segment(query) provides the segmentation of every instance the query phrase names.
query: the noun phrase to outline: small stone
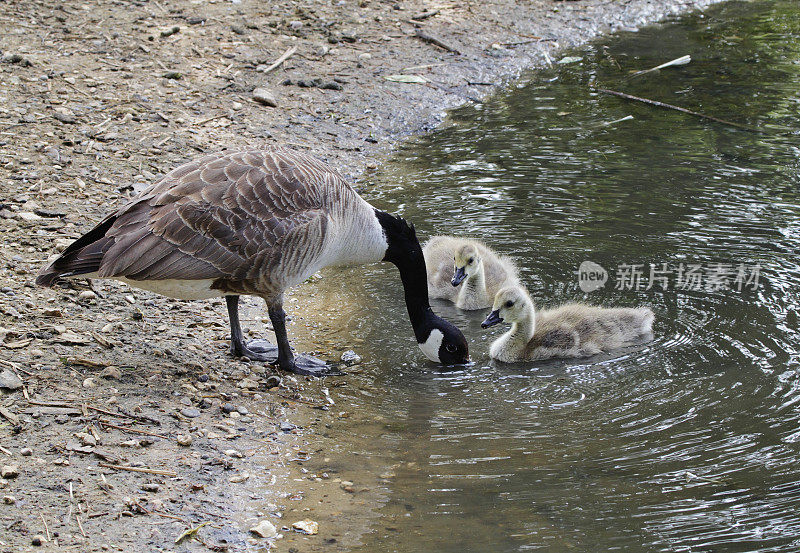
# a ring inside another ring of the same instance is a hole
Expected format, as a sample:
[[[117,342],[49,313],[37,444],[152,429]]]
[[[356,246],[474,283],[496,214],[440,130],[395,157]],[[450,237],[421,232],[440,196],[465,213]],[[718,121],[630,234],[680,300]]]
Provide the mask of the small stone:
[[[221,410],[226,414],[228,414],[232,412],[237,410],[236,406],[235,406],[231,403],[226,403],[221,406]]]
[[[243,458],[244,454],[234,449],[228,449],[230,450],[225,450],[225,455],[232,457],[239,458]]]
[[[25,456],[31,456],[33,452],[33,451],[31,448],[27,447],[20,449],[20,455]]]
[[[259,383],[254,380],[249,378],[245,378],[238,383],[238,387],[245,389],[259,389]]]
[[[7,505],[12,505],[16,503],[16,499],[15,497],[10,495],[7,495],[3,497],[3,503]]]
[[[317,535],[319,528],[318,522],[307,519],[305,520],[299,521],[292,523],[292,528],[306,534],[311,535]]]
[[[4,369],[0,374],[0,388],[7,389],[12,391],[17,390],[23,387],[23,381],[15,373],[8,369]]]
[[[40,535],[34,535],[31,540],[31,544],[34,546],[42,546],[45,542],[46,541],[44,536]]]
[[[243,406],[237,406],[236,409],[237,412],[242,415],[247,415],[249,412],[247,408]]]
[[[233,476],[229,478],[229,482],[234,483],[240,483],[245,481],[249,479],[250,475],[246,472],[239,474]]]
[[[179,446],[188,447],[192,445],[192,436],[187,434],[179,434],[176,439]]]
[[[81,443],[85,446],[97,446],[97,440],[92,434],[84,432],[75,433],[75,437],[79,439]]]
[[[19,469],[18,465],[4,465],[0,470],[0,476],[4,479],[13,479],[19,477]]]
[[[88,377],[83,381],[82,386],[85,388],[92,388],[96,387],[96,383],[94,378],[92,377]]]
[[[262,520],[256,525],[250,528],[250,532],[263,538],[272,538],[277,536],[278,534],[277,530],[273,524],[267,520]]]
[[[272,93],[268,90],[264,88],[256,88],[253,92],[253,99],[260,104],[265,105],[271,107],[277,107],[277,101]]]
[[[183,416],[190,418],[194,418],[199,417],[201,413],[198,409],[192,408],[185,408],[180,411]]]
[[[115,366],[108,366],[99,373],[99,377],[109,380],[121,380],[122,376],[120,369]]]
[[[93,291],[89,290],[85,290],[81,292],[80,292],[78,296],[79,299],[84,300],[89,300],[94,299],[97,297],[95,293]]]
[[[346,350],[341,356],[341,361],[346,365],[350,366],[355,365],[361,363],[362,359],[355,351],[351,350]]]
[[[141,490],[147,492],[154,493],[159,492],[160,488],[159,484],[153,483],[146,483],[141,486]]]
[[[270,376],[265,380],[265,384],[268,389],[280,386],[282,381],[280,377],[273,375],[271,376]]]
[[[297,428],[294,424],[286,422],[282,422],[281,424],[280,422],[280,430],[284,432],[290,432]]]
[[[373,56],[369,53],[362,53],[358,55],[358,59],[364,61],[370,60],[372,57]]]

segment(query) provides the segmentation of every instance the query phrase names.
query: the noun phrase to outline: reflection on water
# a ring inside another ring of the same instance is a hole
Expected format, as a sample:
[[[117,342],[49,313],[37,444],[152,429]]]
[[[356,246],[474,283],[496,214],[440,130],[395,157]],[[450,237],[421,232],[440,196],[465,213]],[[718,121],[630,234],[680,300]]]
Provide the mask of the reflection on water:
[[[621,36],[578,52],[584,61],[536,73],[526,85],[500,93],[485,105],[458,110],[446,128],[405,148],[366,194],[373,203],[412,218],[421,234],[446,233],[477,236],[518,261],[522,276],[540,305],[587,298],[577,287],[576,268],[589,259],[610,270],[609,283],[587,299],[611,305],[651,305],[656,312],[655,341],[599,358],[522,366],[490,364],[486,351],[500,329],[480,330],[484,312],[465,313],[441,302],[434,307],[466,331],[476,365],[447,374],[422,360],[407,327],[399,286],[390,266],[330,274],[319,294],[333,298],[357,284],[359,300],[346,315],[340,339],[363,338],[364,366],[334,393],[339,406],[353,411],[357,420],[383,422],[350,425],[334,455],[355,468],[365,455],[396,465],[386,484],[387,501],[360,551],[428,552],[593,551],[800,551],[800,365],[798,329],[800,137],[785,129],[800,128],[800,14],[795,1],[728,3],[702,16],[693,15],[667,26]],[[624,264],[760,265],[759,289],[677,290],[673,279],[667,289],[615,290],[615,269]],[[592,82],[774,131],[755,134],[590,92]],[[629,73],[687,54],[693,63],[632,79]],[[631,114],[635,119],[605,125]]]

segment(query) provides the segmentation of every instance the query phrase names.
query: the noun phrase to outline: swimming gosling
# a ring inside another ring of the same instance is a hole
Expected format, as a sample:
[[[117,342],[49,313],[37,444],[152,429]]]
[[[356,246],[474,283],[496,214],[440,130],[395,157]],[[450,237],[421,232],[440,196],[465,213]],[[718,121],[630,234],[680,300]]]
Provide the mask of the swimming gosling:
[[[288,340],[282,294],[324,267],[387,261],[399,268],[408,314],[418,345],[429,359],[446,364],[459,364],[468,361],[467,340],[455,326],[434,314],[430,307],[423,254],[413,226],[400,217],[378,210],[362,199],[337,170],[308,154],[279,147],[208,155],[178,167],[105,218],[97,226],[71,244],[37,276],[37,285],[51,287],[60,278],[109,278],[167,296],[184,299],[226,298],[231,330],[231,354],[259,361],[276,362],[284,371],[317,376],[331,373],[323,362],[307,356],[294,356]],[[238,299],[243,293],[264,298],[276,336],[277,347],[258,340],[245,343],[238,318]]]
[[[440,235],[432,237],[425,245],[423,249],[428,277],[428,285],[430,297],[450,300],[460,309],[469,310],[484,309],[491,306],[496,293],[500,288],[518,283],[517,269],[512,260],[504,256],[499,256],[483,243],[477,240]]]
[[[527,291],[519,285],[500,289],[494,300],[492,310],[481,326],[487,328],[502,322],[512,323],[511,329],[493,342],[490,348],[490,357],[503,362],[535,361],[556,358],[569,358],[586,357],[621,347],[652,333],[654,314],[649,308],[606,308],[577,303],[566,304],[553,309],[536,312],[534,304]]]

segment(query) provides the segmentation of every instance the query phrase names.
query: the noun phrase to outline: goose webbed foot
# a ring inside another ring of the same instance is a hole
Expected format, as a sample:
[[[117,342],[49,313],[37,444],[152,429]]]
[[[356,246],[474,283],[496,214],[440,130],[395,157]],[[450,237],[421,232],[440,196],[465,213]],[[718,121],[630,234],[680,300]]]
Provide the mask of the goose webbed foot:
[[[272,364],[276,362],[278,358],[278,347],[265,340],[258,339],[238,344],[232,343],[231,348],[231,354],[235,357],[246,357],[252,361],[264,362]]]
[[[317,377],[334,376],[344,375],[344,373],[334,366],[328,364],[323,361],[313,357],[305,355],[296,355],[293,360],[286,361],[282,363],[279,361],[280,368],[285,371],[300,375]]]

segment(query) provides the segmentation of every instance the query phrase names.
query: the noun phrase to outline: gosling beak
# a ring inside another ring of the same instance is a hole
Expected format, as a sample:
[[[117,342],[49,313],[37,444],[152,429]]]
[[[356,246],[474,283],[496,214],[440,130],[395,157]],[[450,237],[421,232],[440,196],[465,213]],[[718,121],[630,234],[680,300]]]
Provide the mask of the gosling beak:
[[[460,268],[456,268],[454,275],[451,281],[452,286],[456,287],[460,285],[466,277],[465,269],[462,267]]]
[[[485,329],[495,325],[504,321],[499,315],[499,310],[495,310],[491,312],[481,324],[481,327]]]

